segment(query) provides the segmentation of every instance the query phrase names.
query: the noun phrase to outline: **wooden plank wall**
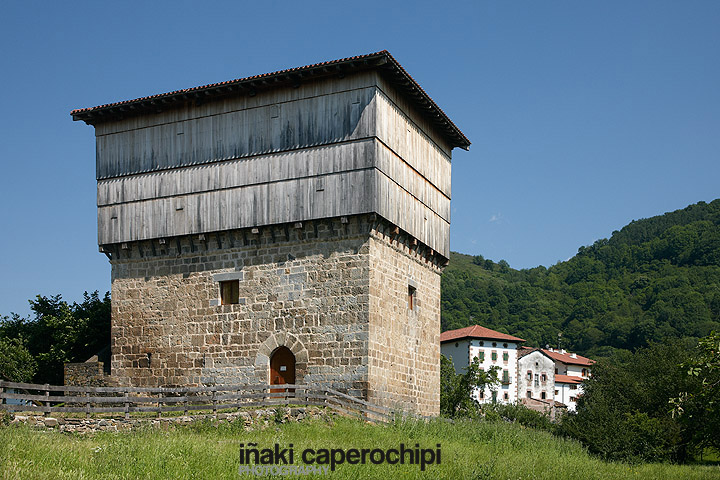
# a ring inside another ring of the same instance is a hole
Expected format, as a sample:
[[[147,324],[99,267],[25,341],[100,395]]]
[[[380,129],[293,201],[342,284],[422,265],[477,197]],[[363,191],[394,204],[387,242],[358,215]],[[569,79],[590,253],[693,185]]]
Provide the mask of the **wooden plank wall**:
[[[427,122],[373,72],[347,79],[318,82],[296,89],[281,89],[253,97],[239,97],[194,108],[181,109],[98,125],[98,241],[100,245],[373,212],[377,212],[440,253],[449,257],[450,185],[450,158],[447,146]]]
[[[204,114],[200,109],[194,118],[187,118],[173,110],[153,115],[154,124],[134,128],[135,118],[121,122],[112,132],[97,135],[97,178],[102,179],[238,158],[266,153],[283,151],[368,137],[374,129],[372,123],[374,116],[362,114],[376,92],[373,86],[333,92],[330,86],[339,86],[335,82],[327,88],[328,92],[314,92],[318,95],[283,102],[287,89],[274,90],[255,97],[238,97],[234,110],[225,102],[216,107],[221,113]],[[242,108],[246,99],[262,97],[256,106]]]
[[[371,212],[374,187],[373,169],[366,169],[322,176],[323,190],[319,191],[316,176],[278,182],[257,184],[229,189],[148,200],[103,207],[98,209],[99,241],[101,245],[146,239],[168,237],[178,235],[220,231],[246,227],[267,225]]]

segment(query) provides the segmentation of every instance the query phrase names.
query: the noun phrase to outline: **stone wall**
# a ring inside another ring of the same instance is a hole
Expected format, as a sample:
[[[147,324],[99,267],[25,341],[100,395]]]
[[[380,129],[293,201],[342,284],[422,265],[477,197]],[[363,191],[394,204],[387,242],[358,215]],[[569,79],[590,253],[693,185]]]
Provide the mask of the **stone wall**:
[[[376,215],[361,215],[288,225],[132,243],[117,251],[112,257],[112,375],[120,385],[155,386],[269,383],[269,360],[276,347],[287,346],[296,356],[296,383],[325,384],[384,405],[403,408],[427,415],[439,412],[440,269],[430,261],[430,249],[420,247],[410,237],[381,233],[397,231]],[[219,306],[219,282],[230,278],[239,280],[239,304]],[[408,281],[417,287],[417,301],[412,311],[407,307]]]
[[[273,424],[280,423],[298,422],[308,419],[320,419],[328,421],[332,421],[336,414],[328,409],[316,407],[309,407],[287,408],[281,406],[276,409],[269,409],[245,410],[228,413],[220,413],[209,415],[176,416],[152,418],[144,417],[132,417],[125,419],[116,418],[88,417],[84,418],[68,416],[49,417],[36,415],[24,415],[10,414],[10,425],[24,424],[34,427],[50,429],[56,429],[62,432],[78,434],[91,434],[104,431],[116,432],[121,431],[129,431],[136,428],[158,427],[165,431],[169,428],[187,425],[197,422],[208,422],[215,426],[225,423],[236,423],[241,422],[246,431],[265,428]]]
[[[96,387],[111,386],[115,385],[113,379],[109,376],[105,374],[103,362],[95,361],[89,361],[80,363],[66,363],[64,366],[64,385],[83,386]]]
[[[400,236],[396,238],[386,232],[374,231],[370,241],[370,303],[369,382],[371,386],[370,399],[377,403],[426,415],[438,415],[440,402],[440,270],[430,265],[413,249],[412,244]],[[409,290],[414,289],[414,297],[410,306]]]

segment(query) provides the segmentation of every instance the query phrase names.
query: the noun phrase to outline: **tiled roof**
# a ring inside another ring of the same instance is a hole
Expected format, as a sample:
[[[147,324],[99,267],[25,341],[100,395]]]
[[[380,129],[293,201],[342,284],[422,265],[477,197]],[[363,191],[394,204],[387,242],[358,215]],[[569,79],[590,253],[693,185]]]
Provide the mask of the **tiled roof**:
[[[517,337],[492,330],[479,325],[476,325],[448,331],[441,333],[440,340],[441,343],[464,338],[470,338],[491,339],[515,342],[525,342],[525,340]]]
[[[532,353],[536,351],[550,358],[545,352],[545,351],[541,349],[536,347],[532,347],[522,346],[518,351],[518,358],[521,358]]]
[[[595,362],[595,361],[585,357],[575,354],[575,358],[573,358],[571,353],[566,353],[562,354],[556,351],[551,351],[547,349],[541,350],[553,359],[561,362],[567,364],[586,366],[592,366]]]
[[[583,379],[579,377],[566,375],[556,374],[555,377],[555,382],[558,383],[566,383],[577,384],[581,383]]]
[[[387,50],[379,52],[330,61],[222,82],[195,87],[92,107],[72,110],[71,114],[74,120],[84,120],[88,125],[170,108],[183,104],[186,100],[199,99],[205,100],[214,97],[223,97],[235,94],[253,94],[257,91],[282,86],[297,86],[307,79],[336,76],[368,69],[377,69],[393,84],[446,136],[452,146],[467,149],[470,144],[469,140]]]

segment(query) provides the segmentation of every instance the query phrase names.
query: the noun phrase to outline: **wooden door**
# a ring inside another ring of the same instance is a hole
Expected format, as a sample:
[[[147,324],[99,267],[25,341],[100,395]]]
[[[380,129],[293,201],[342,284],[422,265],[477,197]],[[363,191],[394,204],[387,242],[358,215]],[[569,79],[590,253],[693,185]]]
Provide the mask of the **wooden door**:
[[[275,350],[270,360],[270,384],[274,385],[295,384],[295,358],[292,352],[286,347],[282,346]],[[271,390],[271,393],[278,393],[284,390]]]

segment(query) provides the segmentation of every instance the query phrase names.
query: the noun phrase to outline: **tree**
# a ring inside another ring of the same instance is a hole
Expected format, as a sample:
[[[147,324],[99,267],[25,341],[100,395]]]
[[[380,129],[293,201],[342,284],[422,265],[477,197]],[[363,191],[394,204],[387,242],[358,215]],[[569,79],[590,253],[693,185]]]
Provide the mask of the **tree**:
[[[440,410],[442,415],[450,417],[476,416],[479,412],[479,404],[473,394],[476,388],[484,389],[487,385],[492,389],[497,387],[500,383],[497,372],[498,368],[493,366],[487,373],[479,367],[479,362],[476,357],[462,374],[456,374],[454,366],[450,360],[441,354],[441,386],[440,390],[441,402]]]
[[[693,391],[683,391],[676,397],[671,400],[674,415],[691,429],[693,433],[693,443],[701,450],[709,446],[720,452],[720,333],[714,332],[699,341],[692,358],[682,365],[687,369],[687,375],[698,382],[693,382],[697,389]]]
[[[39,295],[30,302],[34,315],[34,319],[20,317],[14,314],[10,317],[0,318],[0,338],[21,340],[30,354],[34,358],[37,368],[32,380],[37,383],[63,384],[63,363],[68,362],[83,362],[110,344],[110,298],[108,293],[101,300],[97,291],[89,294],[85,291],[82,303],[67,304],[59,295],[46,297]]]
[[[600,361],[593,368],[593,376],[583,382],[584,393],[579,399],[576,413],[571,413],[563,417],[560,431],[581,441],[591,452],[609,460],[637,460],[654,461],[665,460],[684,461],[698,451],[695,435],[696,424],[682,421],[672,416],[670,401],[684,391],[695,391],[700,383],[686,374],[682,364],[689,359],[689,349],[681,341],[668,344],[654,344],[647,348],[616,357],[613,361]]]
[[[22,339],[16,338],[10,339],[0,338],[0,379],[16,382],[27,382],[31,381],[38,365],[26,348]]]

